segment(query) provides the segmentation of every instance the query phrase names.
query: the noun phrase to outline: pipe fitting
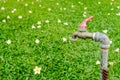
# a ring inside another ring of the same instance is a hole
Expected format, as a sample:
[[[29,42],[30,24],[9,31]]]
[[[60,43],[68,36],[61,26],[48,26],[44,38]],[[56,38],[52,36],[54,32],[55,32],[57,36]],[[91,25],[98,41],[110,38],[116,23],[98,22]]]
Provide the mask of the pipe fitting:
[[[104,34],[102,33],[96,32],[93,36],[93,38],[95,41],[99,41],[100,43],[101,48],[105,49],[110,47],[110,41],[108,37]]]

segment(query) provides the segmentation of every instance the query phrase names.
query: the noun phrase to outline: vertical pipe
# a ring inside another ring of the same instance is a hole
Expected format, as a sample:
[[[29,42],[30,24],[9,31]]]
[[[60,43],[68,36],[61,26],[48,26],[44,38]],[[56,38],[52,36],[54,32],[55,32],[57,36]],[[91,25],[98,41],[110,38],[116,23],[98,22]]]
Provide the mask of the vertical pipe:
[[[107,68],[108,64],[108,49],[101,49],[101,59],[100,72],[100,80],[108,80],[108,66]]]

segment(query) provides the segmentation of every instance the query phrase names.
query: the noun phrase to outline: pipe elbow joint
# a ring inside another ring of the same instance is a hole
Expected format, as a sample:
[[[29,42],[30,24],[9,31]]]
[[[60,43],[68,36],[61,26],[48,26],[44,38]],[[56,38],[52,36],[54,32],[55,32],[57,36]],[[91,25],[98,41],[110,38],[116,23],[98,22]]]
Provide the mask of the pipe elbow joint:
[[[99,41],[101,45],[101,48],[106,49],[110,47],[110,41],[108,37],[107,35],[106,37],[106,35],[102,33],[96,32],[93,38],[95,41]]]

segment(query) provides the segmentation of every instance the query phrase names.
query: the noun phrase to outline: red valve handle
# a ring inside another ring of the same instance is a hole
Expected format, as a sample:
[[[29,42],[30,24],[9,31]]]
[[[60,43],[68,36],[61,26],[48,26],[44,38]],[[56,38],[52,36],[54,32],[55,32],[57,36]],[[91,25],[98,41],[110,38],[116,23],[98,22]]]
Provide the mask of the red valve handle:
[[[88,22],[92,20],[93,18],[93,16],[90,16],[90,17],[84,20],[79,26],[81,28],[87,28],[87,24],[86,26],[87,22]]]

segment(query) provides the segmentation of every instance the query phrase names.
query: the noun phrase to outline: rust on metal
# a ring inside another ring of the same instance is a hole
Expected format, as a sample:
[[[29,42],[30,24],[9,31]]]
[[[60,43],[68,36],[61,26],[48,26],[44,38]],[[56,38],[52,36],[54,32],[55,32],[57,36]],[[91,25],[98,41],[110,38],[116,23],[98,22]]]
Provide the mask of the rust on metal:
[[[108,68],[102,70],[103,75],[101,76],[103,76],[103,80],[108,80]]]

